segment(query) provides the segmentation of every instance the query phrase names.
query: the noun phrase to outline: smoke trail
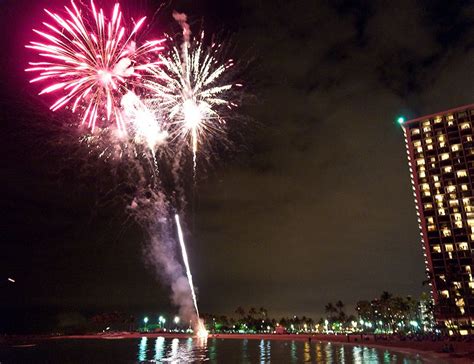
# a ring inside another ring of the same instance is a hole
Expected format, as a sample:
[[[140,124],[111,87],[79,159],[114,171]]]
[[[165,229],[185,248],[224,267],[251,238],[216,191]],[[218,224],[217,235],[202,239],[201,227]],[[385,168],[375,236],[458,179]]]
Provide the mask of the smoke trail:
[[[195,332],[199,332],[202,325],[196,310],[194,288],[190,286],[190,282],[177,254],[179,250],[174,221],[171,213],[173,209],[165,193],[161,190],[159,181],[149,184],[150,182],[142,163],[137,162],[135,168],[138,172],[139,179],[136,184],[137,188],[135,195],[129,207],[129,212],[144,229],[149,237],[144,250],[145,258],[163,282],[167,283],[171,289],[171,302],[179,308],[179,314],[184,321],[192,323]]]
[[[179,23],[183,30],[183,36],[185,45],[189,45],[191,33],[190,27],[188,23],[187,22],[187,15],[184,13],[180,13],[176,11],[173,11],[172,15],[175,20]]]

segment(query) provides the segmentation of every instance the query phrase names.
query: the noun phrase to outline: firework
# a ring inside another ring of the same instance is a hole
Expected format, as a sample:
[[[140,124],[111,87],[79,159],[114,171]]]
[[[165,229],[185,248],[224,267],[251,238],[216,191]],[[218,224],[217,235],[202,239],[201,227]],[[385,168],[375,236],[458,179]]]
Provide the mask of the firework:
[[[121,105],[123,109],[123,114],[128,122],[128,128],[131,132],[130,134],[134,136],[134,142],[140,144],[145,143],[153,154],[156,148],[156,147],[165,143],[169,133],[164,128],[164,124],[159,122],[159,116],[155,110],[147,106],[136,94],[129,90],[121,99]]]
[[[98,10],[92,0],[89,11],[81,9],[71,0],[71,7],[65,6],[66,11],[64,17],[45,9],[45,11],[52,20],[51,24],[44,21],[45,31],[33,30],[44,40],[31,42],[26,47],[37,51],[46,61],[30,62],[30,67],[26,71],[40,74],[29,82],[50,81],[49,85],[42,90],[39,94],[47,94],[61,91],[61,95],[51,106],[51,110],[55,111],[66,105],[73,112],[79,111],[82,115],[82,123],[94,130],[98,123],[105,124],[109,121],[114,120],[119,130],[125,131],[124,120],[120,112],[120,100],[134,81],[140,79],[143,74],[156,68],[159,62],[157,55],[162,49],[163,39],[148,41],[138,46],[135,39],[146,18],[142,18],[135,23],[131,32],[127,34],[123,21],[123,16],[118,3],[113,7],[111,18],[107,19],[102,9]]]
[[[226,71],[233,66],[233,61],[220,62],[220,45],[216,44],[206,48],[203,39],[188,41],[184,31],[185,39],[181,46],[172,47],[166,56],[160,55],[161,67],[153,70],[154,77],[144,83],[151,92],[151,100],[161,109],[168,119],[170,124],[170,140],[189,146],[192,151],[194,163],[196,163],[196,156],[199,146],[212,136],[218,136],[224,133],[226,120],[223,115],[236,104],[230,101],[230,90],[235,86],[241,86],[225,82]]]

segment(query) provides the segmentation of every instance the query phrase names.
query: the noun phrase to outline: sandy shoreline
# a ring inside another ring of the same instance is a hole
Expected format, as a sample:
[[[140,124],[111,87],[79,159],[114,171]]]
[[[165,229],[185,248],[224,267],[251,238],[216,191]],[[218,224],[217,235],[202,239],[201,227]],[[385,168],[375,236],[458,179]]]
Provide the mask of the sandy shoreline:
[[[381,349],[385,349],[411,355],[419,354],[423,359],[434,363],[442,361],[453,363],[474,363],[474,343],[464,342],[450,342],[454,347],[454,353],[449,354],[441,352],[446,342],[444,341],[402,341],[394,339],[386,340],[374,339],[373,335],[365,335],[362,341],[360,335],[350,335],[349,337],[345,335],[317,334],[210,334],[208,339],[223,339],[276,340],[290,341],[292,340],[317,342],[318,341],[335,343],[353,346],[359,345]],[[1,340],[0,344],[6,345],[46,340],[95,339],[109,340],[136,339],[144,337],[151,338],[163,337],[185,339],[193,336],[189,334],[179,333],[142,333],[134,332],[131,333],[95,334],[83,335],[49,336],[12,337],[8,340]]]

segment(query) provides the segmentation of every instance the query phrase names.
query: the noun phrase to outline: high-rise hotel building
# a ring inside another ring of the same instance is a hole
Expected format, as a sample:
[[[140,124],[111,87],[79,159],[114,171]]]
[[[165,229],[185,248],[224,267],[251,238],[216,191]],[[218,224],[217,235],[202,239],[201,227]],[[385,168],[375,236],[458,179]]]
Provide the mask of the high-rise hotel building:
[[[435,320],[451,334],[474,334],[474,171],[474,104],[463,107],[406,121],[400,120],[405,136],[411,178],[427,272],[435,305]]]

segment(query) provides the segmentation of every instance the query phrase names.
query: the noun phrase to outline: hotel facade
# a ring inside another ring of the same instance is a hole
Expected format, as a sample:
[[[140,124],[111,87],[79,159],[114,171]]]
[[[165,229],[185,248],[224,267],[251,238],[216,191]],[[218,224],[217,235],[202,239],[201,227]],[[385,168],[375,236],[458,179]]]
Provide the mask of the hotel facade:
[[[409,167],[427,274],[435,307],[435,321],[450,334],[474,334],[474,206],[474,104],[418,118],[404,122],[400,120],[405,138]]]

